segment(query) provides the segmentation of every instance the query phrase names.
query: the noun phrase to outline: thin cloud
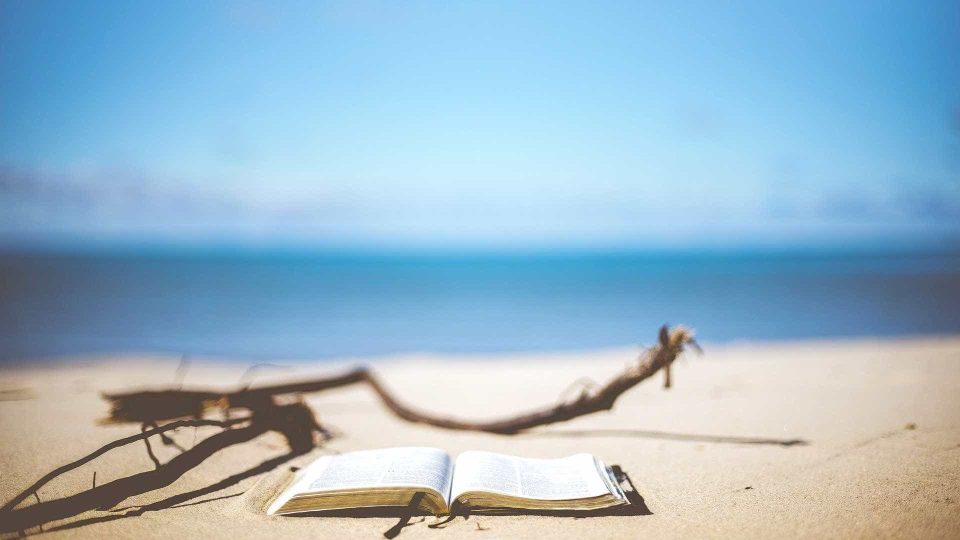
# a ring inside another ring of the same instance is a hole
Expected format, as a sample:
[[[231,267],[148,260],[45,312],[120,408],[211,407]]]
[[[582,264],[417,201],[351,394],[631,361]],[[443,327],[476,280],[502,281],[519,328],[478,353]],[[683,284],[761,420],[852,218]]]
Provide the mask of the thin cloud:
[[[177,217],[186,218],[216,214],[228,215],[238,213],[243,207],[242,203],[223,193],[208,193],[171,187],[135,171],[121,171],[90,173],[51,173],[3,165],[0,169],[0,201],[15,213],[52,214],[67,210],[78,220],[85,215],[91,218],[114,218],[124,216],[136,219],[148,219],[152,217]]]

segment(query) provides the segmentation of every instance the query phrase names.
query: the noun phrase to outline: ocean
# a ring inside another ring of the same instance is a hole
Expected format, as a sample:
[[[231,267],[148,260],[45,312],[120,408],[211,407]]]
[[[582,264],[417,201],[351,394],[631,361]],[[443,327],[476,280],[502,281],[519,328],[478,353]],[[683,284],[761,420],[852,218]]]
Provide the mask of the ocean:
[[[703,342],[878,336],[942,335],[960,332],[960,253],[721,252],[489,254],[214,251],[96,251],[88,253],[7,253],[0,255],[0,362],[70,355],[143,351],[256,361],[368,356],[407,352],[470,353],[543,350],[578,350],[651,343],[661,323],[682,323],[694,327]]]

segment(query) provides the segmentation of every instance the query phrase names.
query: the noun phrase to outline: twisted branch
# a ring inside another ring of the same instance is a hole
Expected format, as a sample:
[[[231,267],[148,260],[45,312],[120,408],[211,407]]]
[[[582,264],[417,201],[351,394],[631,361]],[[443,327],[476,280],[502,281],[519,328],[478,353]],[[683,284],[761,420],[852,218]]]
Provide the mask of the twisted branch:
[[[660,329],[657,344],[644,352],[637,362],[602,386],[584,389],[577,399],[561,403],[511,417],[492,421],[470,421],[440,416],[413,408],[400,401],[390,392],[377,375],[366,367],[359,367],[340,375],[320,379],[256,388],[245,388],[231,392],[166,390],[104,395],[112,403],[111,420],[145,422],[181,417],[188,414],[201,415],[205,409],[213,407],[228,409],[237,407],[255,409],[279,395],[315,392],[356,384],[366,384],[395,416],[407,421],[446,429],[504,434],[514,434],[533,427],[559,422],[605,410],[610,410],[621,395],[663,368],[666,374],[665,387],[670,385],[669,368],[688,345],[699,350],[692,332],[683,327],[669,328],[665,326]]]

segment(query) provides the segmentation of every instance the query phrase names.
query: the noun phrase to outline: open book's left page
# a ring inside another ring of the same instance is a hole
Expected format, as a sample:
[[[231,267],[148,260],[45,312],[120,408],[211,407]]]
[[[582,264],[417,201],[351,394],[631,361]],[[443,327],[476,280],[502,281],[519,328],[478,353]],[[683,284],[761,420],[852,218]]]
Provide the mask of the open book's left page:
[[[340,455],[324,456],[301,471],[293,482],[270,506],[268,514],[304,511],[302,505],[295,504],[298,499],[311,499],[315,502],[326,501],[321,506],[331,508],[344,508],[366,506],[387,506],[401,500],[404,494],[425,491],[439,504],[446,505],[452,479],[453,463],[449,455],[441,449],[424,447],[403,447],[377,450],[357,451]]]

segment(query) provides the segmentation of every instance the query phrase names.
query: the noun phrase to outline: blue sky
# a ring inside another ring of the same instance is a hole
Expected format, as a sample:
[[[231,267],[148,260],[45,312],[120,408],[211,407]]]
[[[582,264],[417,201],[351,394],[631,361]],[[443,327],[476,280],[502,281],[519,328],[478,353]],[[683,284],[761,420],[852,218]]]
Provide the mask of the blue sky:
[[[857,242],[955,243],[960,234],[960,9],[955,2],[626,3],[498,2],[62,2],[2,0],[0,12],[0,241],[32,244],[54,241],[233,242],[244,244],[487,246],[648,246],[785,245]]]

